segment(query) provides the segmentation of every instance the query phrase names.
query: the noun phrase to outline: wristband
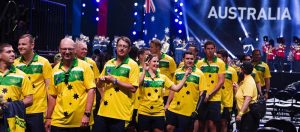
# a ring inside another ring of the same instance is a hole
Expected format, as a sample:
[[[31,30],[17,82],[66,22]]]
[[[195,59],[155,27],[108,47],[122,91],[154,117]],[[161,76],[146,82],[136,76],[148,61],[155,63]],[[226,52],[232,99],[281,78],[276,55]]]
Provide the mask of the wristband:
[[[244,113],[240,111],[238,114],[240,116],[242,116]]]

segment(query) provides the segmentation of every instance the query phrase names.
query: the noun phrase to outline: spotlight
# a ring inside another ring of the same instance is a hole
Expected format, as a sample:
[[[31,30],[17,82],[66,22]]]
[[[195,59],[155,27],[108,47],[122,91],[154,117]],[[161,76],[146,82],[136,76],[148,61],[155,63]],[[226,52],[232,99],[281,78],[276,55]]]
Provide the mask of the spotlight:
[[[83,15],[86,13],[82,12],[82,16]]]
[[[136,2],[135,1],[134,6],[138,6],[138,3]]]
[[[143,24],[145,24],[145,21],[143,21]]]
[[[182,33],[182,30],[178,30],[178,33]]]
[[[100,1],[101,0],[97,0],[95,1],[99,3]]]
[[[176,17],[175,22],[177,23],[179,21]]]
[[[240,42],[242,39],[241,37],[238,38]]]
[[[178,13],[181,15],[184,13],[180,12]]]
[[[137,13],[137,12],[135,12],[134,14],[136,17]]]
[[[86,7],[86,4],[84,3],[83,2],[82,7]]]
[[[136,25],[136,22],[134,22],[134,25]]]
[[[173,0],[176,2],[178,2],[178,0]]]
[[[133,31],[132,34],[135,35],[136,35],[136,31]]]
[[[181,8],[183,5],[182,1],[180,4]]]
[[[178,12],[178,9],[173,10],[176,12]]]
[[[257,41],[260,39],[256,38],[256,42]]]
[[[99,12],[99,8],[96,8],[96,11]]]
[[[99,21],[99,17],[96,17],[96,21]]]
[[[180,26],[182,23],[182,21],[179,21]]]

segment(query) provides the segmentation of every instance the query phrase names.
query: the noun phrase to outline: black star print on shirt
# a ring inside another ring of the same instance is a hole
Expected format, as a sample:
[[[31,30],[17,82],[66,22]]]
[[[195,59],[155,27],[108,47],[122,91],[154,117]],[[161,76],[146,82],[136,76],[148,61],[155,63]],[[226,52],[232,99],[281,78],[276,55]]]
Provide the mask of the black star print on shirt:
[[[178,100],[177,105],[180,105],[180,102]]]
[[[150,105],[150,109],[153,109],[155,107],[151,106]]]
[[[8,88],[3,88],[2,91],[3,94],[6,94],[8,90],[6,89]]]
[[[151,93],[148,93],[148,96],[151,96]]]
[[[73,88],[72,85],[68,85],[67,89],[68,87],[68,90],[71,90]]]
[[[70,105],[72,105],[71,101],[69,104]]]
[[[77,100],[79,97],[79,96],[76,92],[73,96],[73,98]]]
[[[9,98],[8,97],[7,102],[12,102],[12,100],[13,99]]]
[[[35,86],[36,85],[32,84],[32,87],[35,88]]]
[[[156,94],[158,91],[157,89],[154,90]]]
[[[65,117],[69,115],[68,112],[65,112],[63,113]]]
[[[108,103],[107,101],[104,101],[104,104],[105,106],[109,104]]]
[[[190,91],[187,91],[186,94],[189,95],[190,93]]]

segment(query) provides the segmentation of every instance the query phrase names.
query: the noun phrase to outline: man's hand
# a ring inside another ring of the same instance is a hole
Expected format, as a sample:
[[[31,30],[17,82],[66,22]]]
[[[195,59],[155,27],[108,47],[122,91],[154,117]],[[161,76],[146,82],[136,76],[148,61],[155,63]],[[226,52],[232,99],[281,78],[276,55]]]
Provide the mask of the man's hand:
[[[91,119],[84,114],[82,118],[81,125],[82,127],[86,127],[89,126],[89,120]]]
[[[266,100],[270,97],[269,96],[267,91],[264,95],[264,96]]]
[[[236,121],[241,121],[241,116],[239,115],[236,116]]]
[[[51,119],[46,119],[44,127],[45,127],[46,132],[51,132]]]

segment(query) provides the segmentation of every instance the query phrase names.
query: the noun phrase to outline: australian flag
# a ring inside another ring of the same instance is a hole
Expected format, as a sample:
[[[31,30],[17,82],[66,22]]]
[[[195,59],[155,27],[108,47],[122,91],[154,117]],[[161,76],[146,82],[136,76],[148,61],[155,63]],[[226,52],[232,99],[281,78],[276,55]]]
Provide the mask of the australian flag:
[[[144,4],[145,9],[144,24],[144,31],[143,29],[144,38],[146,45],[149,46],[149,41],[155,38],[162,40],[164,37],[164,36],[169,34],[170,19],[171,5],[170,0],[145,0],[145,6]]]

